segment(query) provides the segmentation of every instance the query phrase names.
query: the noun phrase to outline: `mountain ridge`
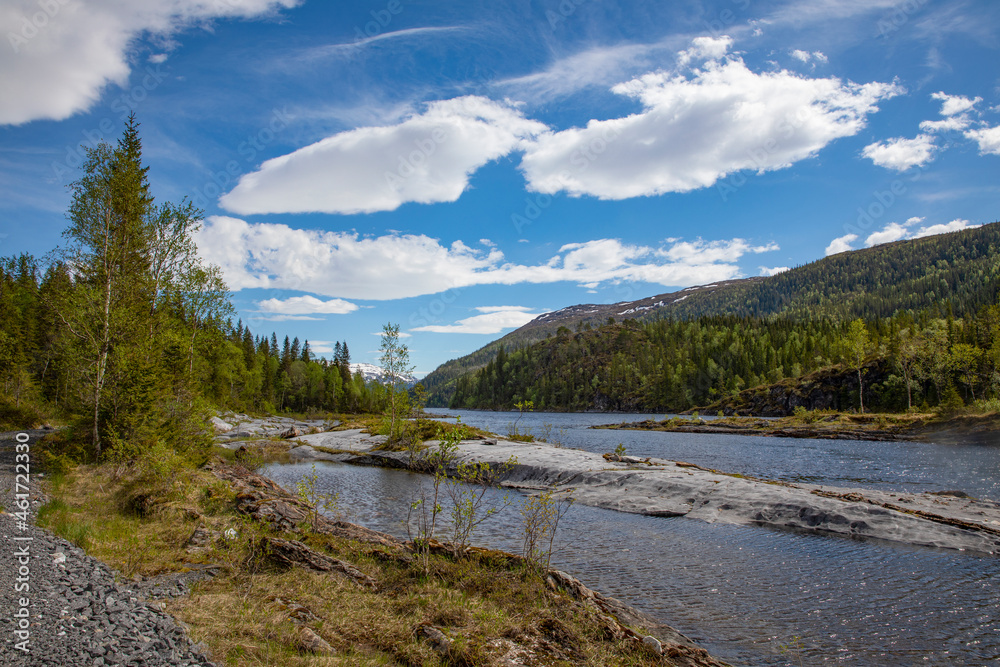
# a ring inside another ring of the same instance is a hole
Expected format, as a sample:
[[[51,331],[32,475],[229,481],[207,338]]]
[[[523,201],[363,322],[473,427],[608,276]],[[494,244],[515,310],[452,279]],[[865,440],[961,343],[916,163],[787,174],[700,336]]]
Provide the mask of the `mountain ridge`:
[[[889,317],[901,310],[912,312],[942,306],[957,316],[996,302],[1000,278],[1000,223],[988,223],[976,228],[912,240],[903,240],[825,257],[772,276],[744,278],[685,288],[633,301],[610,304],[578,304],[547,313],[462,358],[447,361],[422,380],[429,393],[429,405],[447,405],[459,376],[486,366],[502,346],[508,351],[521,349],[555,334],[562,327],[579,329],[606,323],[611,316],[617,321],[670,318],[687,320],[706,315],[730,315],[752,317],[785,316],[798,319],[825,317],[838,321]]]

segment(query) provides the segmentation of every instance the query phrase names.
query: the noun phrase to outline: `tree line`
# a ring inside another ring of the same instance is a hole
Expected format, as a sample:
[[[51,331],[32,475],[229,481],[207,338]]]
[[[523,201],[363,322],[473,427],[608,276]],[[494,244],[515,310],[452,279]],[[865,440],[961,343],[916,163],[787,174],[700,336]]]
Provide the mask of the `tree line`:
[[[511,352],[503,349],[481,369],[458,378],[451,408],[509,409],[518,402],[531,401],[536,409],[576,411],[588,410],[672,412],[710,404],[748,388],[796,378],[833,365],[856,375],[865,392],[854,395],[854,409],[904,410],[916,407],[954,406],[1000,397],[1000,306],[990,305],[964,318],[938,317],[936,312],[899,313],[891,317],[840,322],[824,317],[808,320],[790,317],[706,316],[691,320],[625,321],[594,328],[584,324],[575,333],[564,327],[544,341]],[[867,382],[867,367],[880,360],[891,371]]]
[[[256,335],[240,321],[233,325],[234,308],[219,268],[199,258],[193,239],[203,214],[188,201],[157,203],[151,194],[136,118],[131,115],[116,146],[104,143],[87,150],[80,178],[71,185],[72,198],[62,245],[41,259],[25,254],[0,260],[0,409],[12,428],[34,412],[65,414],[73,424],[73,438],[88,442],[92,456],[110,453],[127,458],[157,442],[182,451],[207,444],[206,413],[211,408],[258,412],[289,411],[380,411],[386,402],[385,389],[351,373],[348,343],[337,341],[332,361],[314,356],[307,342]]]

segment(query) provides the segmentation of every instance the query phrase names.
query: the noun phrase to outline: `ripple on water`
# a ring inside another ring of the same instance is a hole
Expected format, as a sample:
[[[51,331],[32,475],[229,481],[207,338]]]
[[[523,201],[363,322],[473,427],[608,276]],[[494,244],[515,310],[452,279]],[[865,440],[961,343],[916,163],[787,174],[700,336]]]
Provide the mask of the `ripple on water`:
[[[655,518],[575,505],[560,525],[559,546],[553,564],[574,574],[590,586],[662,618],[725,660],[744,665],[787,665],[842,662],[853,665],[984,664],[1000,659],[1000,563],[999,559],[872,541],[863,541],[747,526],[713,524],[682,518]],[[341,494],[342,507],[355,522],[405,538],[402,518],[428,478],[401,471],[318,463],[320,488]],[[514,552],[519,551],[517,513],[513,508],[484,524],[475,541]],[[311,463],[268,467],[266,473],[288,489],[311,469]]]

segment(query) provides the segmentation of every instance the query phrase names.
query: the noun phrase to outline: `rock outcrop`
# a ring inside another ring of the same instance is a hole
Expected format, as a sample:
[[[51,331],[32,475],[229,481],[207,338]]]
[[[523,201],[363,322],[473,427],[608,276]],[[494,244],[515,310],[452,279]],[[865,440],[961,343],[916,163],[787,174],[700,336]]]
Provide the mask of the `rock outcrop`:
[[[456,462],[482,461],[498,468],[514,456],[517,460],[502,485],[527,490],[551,490],[568,493],[578,503],[615,510],[664,517],[683,516],[707,521],[767,526],[857,538],[873,538],[917,545],[970,551],[985,554],[1000,554],[1000,503],[964,497],[898,493],[774,482],[724,474],[687,463],[658,459],[640,460],[622,456],[623,461],[610,461],[598,454],[537,444],[526,444],[500,440],[496,445],[487,446],[476,440],[459,444]],[[408,453],[368,452],[352,460],[364,464],[422,467],[408,464]]]

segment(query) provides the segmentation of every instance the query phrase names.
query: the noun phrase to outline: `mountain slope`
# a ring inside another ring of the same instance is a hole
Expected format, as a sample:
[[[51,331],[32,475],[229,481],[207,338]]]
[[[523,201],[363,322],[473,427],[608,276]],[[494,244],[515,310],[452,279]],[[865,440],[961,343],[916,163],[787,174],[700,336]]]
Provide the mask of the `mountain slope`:
[[[973,229],[914,240],[901,241],[827,257],[771,277],[748,278],[681,290],[635,301],[604,305],[577,305],[542,315],[525,325],[469,355],[443,364],[422,380],[430,395],[429,405],[447,405],[455,389],[456,378],[487,365],[502,345],[508,352],[522,348],[555,334],[561,326],[573,330],[607,322],[609,316],[619,321],[631,319],[650,320],[668,318],[687,320],[703,316],[727,314],[750,317],[784,316],[804,320],[822,316],[838,321],[856,318],[871,319],[888,317],[899,311],[914,312],[938,307],[959,317],[996,302],[1000,280],[1000,222]]]

